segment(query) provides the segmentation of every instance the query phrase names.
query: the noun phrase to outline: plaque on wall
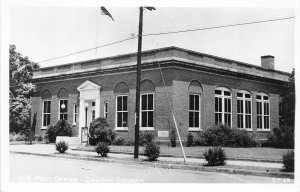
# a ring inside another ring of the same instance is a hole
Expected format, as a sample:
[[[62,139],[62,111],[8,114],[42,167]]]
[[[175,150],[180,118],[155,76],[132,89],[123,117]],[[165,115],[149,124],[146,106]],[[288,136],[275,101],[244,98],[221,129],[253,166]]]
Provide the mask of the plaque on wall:
[[[169,131],[158,131],[158,137],[169,137]]]

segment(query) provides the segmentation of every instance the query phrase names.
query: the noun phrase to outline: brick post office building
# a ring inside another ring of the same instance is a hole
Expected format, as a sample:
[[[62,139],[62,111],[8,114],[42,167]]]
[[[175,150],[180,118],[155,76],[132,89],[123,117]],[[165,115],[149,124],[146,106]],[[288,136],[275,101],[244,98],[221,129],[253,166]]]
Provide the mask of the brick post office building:
[[[212,126],[217,123],[227,124],[233,128],[244,129],[256,134],[259,139],[264,139],[273,128],[279,126],[279,103],[283,85],[288,79],[288,73],[274,70],[274,56],[261,56],[261,66],[254,65],[174,47],[143,51],[142,58],[141,89],[141,104],[140,111],[141,117],[140,130],[153,131],[158,140],[167,140],[166,135],[158,134],[170,130],[173,125],[172,113],[174,113],[182,138],[186,139],[188,132],[196,133]],[[56,124],[59,119],[65,119],[73,125],[73,137],[81,137],[81,128],[89,125],[92,120],[98,117],[106,117],[111,128],[120,136],[133,139],[135,123],[136,53],[79,62],[56,66],[42,68],[34,71],[33,79],[37,87],[37,93],[32,99],[32,115],[37,113],[37,119],[35,135],[44,136],[48,124]],[[65,111],[60,107],[65,103]]]

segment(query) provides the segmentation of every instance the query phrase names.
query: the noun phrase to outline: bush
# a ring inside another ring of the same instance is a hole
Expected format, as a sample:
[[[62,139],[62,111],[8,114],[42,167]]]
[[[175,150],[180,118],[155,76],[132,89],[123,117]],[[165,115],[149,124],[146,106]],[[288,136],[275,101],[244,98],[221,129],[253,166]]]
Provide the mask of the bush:
[[[130,139],[126,139],[125,141],[124,139],[124,144],[122,145],[127,146],[134,146],[134,140]]]
[[[204,157],[207,162],[206,166],[217,166],[221,165],[222,166],[226,164],[226,155],[224,151],[221,147],[213,147],[215,148],[210,148],[203,153]]]
[[[101,157],[107,157],[107,152],[108,154],[110,150],[108,144],[104,142],[99,142],[95,148],[95,150],[99,156],[100,153]]]
[[[108,124],[106,119],[102,117],[98,117],[100,118],[96,118],[90,125],[89,131],[90,137],[90,145],[95,145],[100,142],[105,142],[109,144],[110,144],[114,141],[115,137],[115,133],[111,130],[109,124]]]
[[[158,156],[159,158],[160,150],[160,146],[157,144],[153,142],[148,142],[150,143],[147,143],[144,150],[144,155],[149,158],[146,158],[150,161],[154,161],[157,160]]]
[[[71,137],[72,133],[72,127],[70,123],[69,123],[65,120],[59,120],[55,126],[55,127],[56,136],[67,136]]]
[[[207,142],[206,144],[205,139],[203,132],[199,132],[197,135],[196,140],[195,138],[194,144],[197,146],[207,146]]]
[[[116,139],[111,143],[114,145],[120,146],[124,145],[125,141],[125,139],[121,136],[117,136]]]
[[[55,126],[51,125],[49,125],[46,131],[46,137],[50,143],[54,143],[56,140],[56,136],[69,136],[69,138],[72,134],[72,128],[71,124],[70,124],[65,120],[59,120]]]
[[[285,170],[290,172],[294,172],[294,151],[288,151],[287,153],[283,154],[283,157],[282,158]]]
[[[176,147],[176,130],[174,129],[173,128],[170,132],[170,139],[171,145],[172,147]]]
[[[192,146],[194,142],[194,138],[192,134],[190,132],[187,136],[187,140],[186,145],[187,147],[191,147]]]
[[[262,145],[266,147],[285,148],[294,149],[294,127],[284,126],[279,127],[281,128],[274,128],[268,138],[268,140],[267,142]]]
[[[53,143],[55,143],[56,137],[56,131],[54,126],[53,125],[49,125],[47,128],[45,136],[47,138],[48,142]]]
[[[230,128],[224,125],[217,125],[213,127],[205,130],[204,129],[203,135],[204,139],[204,143],[209,146],[213,146],[234,147],[253,147],[257,146],[258,143],[255,141],[254,137],[249,135],[249,133],[245,130]]]
[[[144,146],[148,143],[152,142],[154,139],[154,134],[152,132],[142,131],[139,133],[139,144],[140,146]]]
[[[64,153],[67,149],[68,151],[69,146],[68,145],[65,141],[61,141],[57,143],[56,144],[56,150],[60,152],[58,153]]]
[[[9,139],[11,141],[25,141],[26,137],[26,135],[24,134],[12,132],[11,134],[10,132]]]

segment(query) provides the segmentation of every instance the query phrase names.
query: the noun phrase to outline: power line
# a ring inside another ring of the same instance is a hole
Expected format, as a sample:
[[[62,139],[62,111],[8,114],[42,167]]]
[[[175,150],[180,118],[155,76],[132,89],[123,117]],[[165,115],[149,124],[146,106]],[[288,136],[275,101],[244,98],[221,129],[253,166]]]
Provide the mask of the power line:
[[[287,18],[282,18],[266,20],[257,21],[244,23],[236,24],[223,25],[219,26],[211,27],[201,28],[191,29],[175,31],[163,32],[157,33],[153,33],[142,35],[145,36],[152,36],[168,34],[182,33],[187,32],[199,31],[204,30],[215,29],[229,27],[238,26],[254,24],[269,22],[283,20],[291,19],[295,17],[285,17]]]
[[[161,35],[172,34],[181,33],[198,31],[214,29],[230,27],[247,25],[254,24],[270,22],[278,21],[283,20],[293,19],[295,17],[284,17],[286,18],[281,18],[265,20],[255,21],[251,22],[241,23],[235,24],[223,25],[212,27],[200,28],[183,30],[173,31],[164,32],[156,33],[152,33],[141,35],[145,37],[150,36],[156,36]],[[105,47],[112,45],[121,43],[129,40],[137,38],[139,36],[135,36],[128,38],[117,41],[99,46],[92,48],[80,51],[65,55],[45,60],[39,62],[37,63],[41,63],[58,59],[86,52],[97,49]]]

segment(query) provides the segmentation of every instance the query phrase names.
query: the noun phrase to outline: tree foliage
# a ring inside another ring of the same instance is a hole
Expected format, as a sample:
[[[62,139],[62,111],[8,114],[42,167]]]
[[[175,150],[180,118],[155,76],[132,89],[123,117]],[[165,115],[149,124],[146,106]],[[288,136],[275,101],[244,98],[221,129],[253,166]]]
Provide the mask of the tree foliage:
[[[285,83],[285,88],[281,96],[282,98],[282,105],[281,114],[282,118],[280,120],[280,125],[283,126],[287,126],[294,127],[295,119],[295,70],[294,68],[289,76],[289,81]]]
[[[39,65],[37,63],[31,62],[27,56],[23,57],[21,53],[17,51],[15,45],[10,45],[9,50],[10,57],[9,60],[9,79],[10,77],[9,88],[10,120],[10,132],[25,132],[30,126],[30,116],[31,104],[30,97],[34,94],[36,90],[36,86],[30,82],[33,75],[33,70],[39,68]]]

